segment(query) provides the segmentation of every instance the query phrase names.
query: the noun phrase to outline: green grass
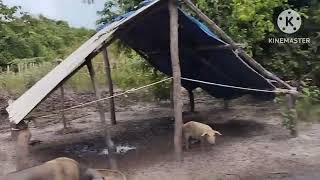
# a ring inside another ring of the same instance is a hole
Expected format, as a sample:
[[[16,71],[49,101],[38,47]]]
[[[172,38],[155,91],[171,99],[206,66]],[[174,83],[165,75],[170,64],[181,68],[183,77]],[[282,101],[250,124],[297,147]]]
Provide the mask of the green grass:
[[[150,84],[163,79],[167,77],[160,72],[155,70],[141,57],[133,51],[124,53],[120,53],[115,59],[117,59],[117,68],[113,70],[112,77],[116,86],[122,89],[128,89],[135,88]],[[154,100],[158,100],[169,99],[170,93],[169,89],[170,85],[170,81],[166,81],[166,82],[150,87],[147,90],[148,94],[145,95]]]
[[[11,95],[15,96],[19,96],[31,87],[51,70],[55,67],[55,64],[49,62],[26,69],[18,73],[12,72],[4,72],[0,74],[0,80],[1,90],[7,92]],[[79,92],[92,91],[92,86],[90,78],[86,66],[85,66],[80,70],[66,82],[65,87],[73,90]],[[101,57],[97,56],[94,61],[94,66],[96,73],[97,81],[100,86],[105,86],[105,80],[102,61]]]
[[[0,74],[0,80],[1,90],[6,91],[11,95],[18,96],[22,94],[24,92],[31,87],[54,67],[51,63],[42,63],[44,64],[24,70],[21,72],[17,73],[13,72],[9,72],[9,73],[5,72]]]
[[[128,51],[130,52],[115,54],[117,53],[110,53],[110,62],[113,68],[111,69],[112,73],[112,77],[115,87],[125,90],[142,86],[161,80],[166,77],[159,72],[155,72],[142,58],[133,51]],[[11,95],[18,97],[33,85],[55,67],[55,65],[48,62],[36,67],[31,67],[19,73],[12,72],[8,73],[5,72],[0,75],[0,80],[1,90],[7,91]],[[67,80],[64,86],[66,88],[78,92],[92,92],[93,89],[88,71],[86,65],[75,74],[71,78]],[[169,99],[169,87],[170,83],[168,80],[167,82],[151,87],[140,93],[146,93],[146,98],[159,100],[161,99]],[[99,86],[105,89],[107,88],[103,60],[101,53],[93,59],[93,63],[96,75],[96,80]]]
[[[91,91],[93,90],[90,78],[87,67],[85,66],[84,66],[75,74],[69,79],[67,81],[65,86],[77,92],[86,92]],[[99,86],[102,87],[106,87],[106,82],[104,68],[103,60],[101,55],[99,55],[95,57],[92,62],[95,70],[96,80]]]

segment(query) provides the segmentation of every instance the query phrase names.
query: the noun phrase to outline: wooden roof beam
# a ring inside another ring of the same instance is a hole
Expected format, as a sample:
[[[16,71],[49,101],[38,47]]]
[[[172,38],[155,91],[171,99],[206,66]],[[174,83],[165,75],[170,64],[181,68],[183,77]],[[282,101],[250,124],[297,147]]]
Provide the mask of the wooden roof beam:
[[[200,46],[195,48],[183,47],[179,48],[183,51],[205,51],[218,50],[222,50],[227,49],[231,50],[235,49],[239,47],[244,47],[244,44],[237,44],[237,46],[235,46],[228,44],[224,44],[226,45],[209,46]],[[169,53],[169,50],[157,50],[155,51],[150,51],[145,54],[154,55],[165,53]]]

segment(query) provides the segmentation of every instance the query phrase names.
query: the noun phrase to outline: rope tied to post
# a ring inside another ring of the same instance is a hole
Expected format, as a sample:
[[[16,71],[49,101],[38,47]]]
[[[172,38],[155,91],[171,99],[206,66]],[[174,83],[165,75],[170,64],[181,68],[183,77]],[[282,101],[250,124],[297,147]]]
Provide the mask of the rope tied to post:
[[[137,88],[132,88],[121,93],[115,94],[115,95],[91,101],[84,103],[78,104],[78,105],[63,109],[52,111],[50,114],[37,116],[32,116],[26,119],[40,118],[44,118],[54,116],[61,112],[62,112],[78,108],[81,108],[98,102],[117,97],[129,94],[139,90],[147,88],[164,82],[173,79],[173,77],[169,77],[156,82],[151,83]],[[273,90],[267,90],[263,89],[251,88],[237,86],[211,82],[199,80],[188,78],[181,77],[182,80],[190,81],[205,84],[222,87],[235,89],[259,92],[269,93],[286,94],[293,94],[295,95],[299,93],[296,89],[282,89],[278,88]]]
[[[116,94],[112,96],[110,96],[103,98],[91,101],[84,103],[82,103],[78,105],[63,109],[52,111],[50,114],[38,116],[33,116],[28,118],[28,119],[37,118],[43,118],[53,116],[58,114],[58,113],[74,109],[79,108],[86,106],[102,101],[113,98],[124,95],[132,93],[136,91],[150,87],[161,83],[172,79],[172,77],[169,77],[153,83],[149,84],[136,88],[132,88],[121,93]]]

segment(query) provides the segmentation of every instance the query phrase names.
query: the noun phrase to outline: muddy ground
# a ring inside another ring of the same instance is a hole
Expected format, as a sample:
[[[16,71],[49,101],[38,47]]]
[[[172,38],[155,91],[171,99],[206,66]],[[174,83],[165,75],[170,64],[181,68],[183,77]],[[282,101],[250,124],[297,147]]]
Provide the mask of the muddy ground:
[[[264,179],[287,180],[291,179],[308,180],[320,179],[320,124],[299,123],[299,137],[291,138],[288,131],[281,126],[280,106],[272,102],[261,102],[246,98],[242,98],[232,101],[228,110],[223,109],[222,102],[205,95],[196,95],[196,109],[199,113],[195,116],[185,113],[185,120],[196,120],[208,124],[223,134],[217,141],[216,145],[207,147],[203,150],[197,143],[193,144],[190,150],[183,153],[183,162],[177,162],[173,155],[173,127],[172,112],[169,102],[154,103],[138,102],[137,97],[117,100],[117,114],[118,125],[110,126],[113,139],[116,145],[123,145],[137,148],[117,155],[119,168],[129,179],[136,180],[150,179],[196,180],[255,179],[259,180]],[[30,159],[33,165],[58,157],[65,156],[73,158],[84,164],[94,168],[109,168],[107,157],[103,154],[105,147],[103,141],[100,120],[94,107],[90,107],[66,112],[72,128],[71,133],[65,134],[61,133],[62,124],[57,116],[37,119],[31,122],[32,140],[42,141],[32,146]],[[10,172],[15,170],[14,142],[10,141],[10,134],[7,123],[2,121],[0,128],[0,175]],[[49,112],[56,107],[58,99],[50,99],[36,110],[36,114]],[[92,94],[76,95],[72,94],[71,99],[68,106],[93,98]],[[185,110],[187,110],[187,99],[184,98]]]

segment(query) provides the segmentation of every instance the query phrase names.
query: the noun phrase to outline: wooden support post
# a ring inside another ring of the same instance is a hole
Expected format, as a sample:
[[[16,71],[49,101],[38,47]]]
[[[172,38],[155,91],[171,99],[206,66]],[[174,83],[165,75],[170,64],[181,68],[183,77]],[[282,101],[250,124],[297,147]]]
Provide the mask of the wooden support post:
[[[290,114],[288,114],[289,122],[291,124],[288,124],[290,132],[290,134],[294,137],[295,137],[299,134],[298,133],[297,127],[298,121],[297,115],[295,107],[296,103],[296,96],[292,94],[286,94],[287,104],[288,112],[286,112]]]
[[[223,107],[225,110],[229,109],[229,101],[225,99],[223,99]]]
[[[171,108],[174,108],[174,94],[173,96],[174,90],[172,89],[174,89],[173,85],[174,87],[173,79],[172,79],[170,83],[170,104]]]
[[[9,75],[10,71],[10,65],[7,65],[7,72]]]
[[[21,73],[21,64],[17,64],[18,69],[18,73]]]
[[[60,96],[61,104],[61,109],[62,111],[60,113],[63,125],[64,130],[68,129],[67,128],[67,124],[64,111],[63,111],[65,107],[64,98],[65,98],[64,93],[64,88],[62,84],[59,89],[60,89],[61,97]]]
[[[194,94],[192,90],[188,90],[189,100],[190,108],[190,112],[195,112],[195,107],[194,98]]]
[[[262,66],[258,63],[244,51],[240,49],[239,49],[239,45],[238,45],[233,41],[231,37],[230,37],[214,22],[208,17],[199,9],[193,4],[191,0],[182,0],[188,7],[198,15],[200,19],[201,19],[208,24],[210,29],[214,32],[220,37],[235,48],[240,50],[239,53],[244,59],[249,64],[256,69],[261,73],[268,78],[275,80],[283,86],[289,89],[293,89],[290,85],[285,82],[272,73],[267,70]]]
[[[62,83],[59,89],[60,89],[60,93],[61,97],[60,95],[61,108],[62,112],[61,110],[60,114],[63,125],[63,131],[67,129],[67,122],[66,120],[64,111],[63,111],[65,107],[64,98],[65,100],[64,92],[64,88]],[[56,65],[60,64],[63,60],[62,59],[58,59],[55,61]]]
[[[31,133],[29,129],[27,124],[23,121],[20,122],[20,123],[16,125],[12,124],[11,127],[12,136],[14,137],[14,140],[16,140],[16,170],[19,171],[31,167],[31,163],[29,161],[29,144],[31,137]]]
[[[115,148],[113,143],[108,129],[104,111],[101,102],[97,102],[97,105],[101,122],[103,124],[105,143],[106,143],[109,154],[108,154],[110,165],[112,169],[117,169],[117,163],[115,157]],[[99,89],[99,88],[96,82],[94,69],[92,64],[91,59],[89,60],[87,60],[87,66],[91,80],[95,94],[97,99],[101,99],[101,95]]]
[[[113,88],[113,84],[111,76],[111,72],[109,59],[107,50],[105,47],[102,52],[104,60],[105,69],[106,77],[106,84],[108,85],[109,91],[109,96],[113,96],[114,95]],[[115,98],[110,98],[109,101],[110,110],[111,124],[113,125],[117,124],[116,123],[115,106],[114,99]]]
[[[177,4],[176,0],[169,0],[168,6],[170,19],[170,50],[172,69],[173,79],[174,89],[173,87],[174,105],[175,128],[174,137],[174,141],[176,157],[179,159],[177,160],[182,160],[182,127],[183,123],[182,118],[182,112],[181,89],[181,73],[179,60],[178,27],[178,13]]]

